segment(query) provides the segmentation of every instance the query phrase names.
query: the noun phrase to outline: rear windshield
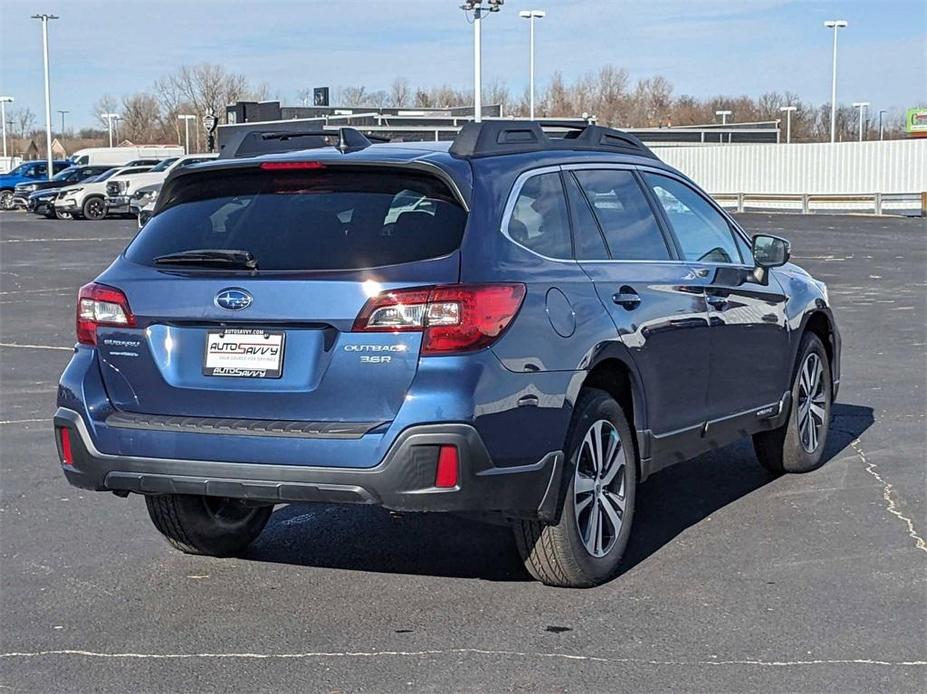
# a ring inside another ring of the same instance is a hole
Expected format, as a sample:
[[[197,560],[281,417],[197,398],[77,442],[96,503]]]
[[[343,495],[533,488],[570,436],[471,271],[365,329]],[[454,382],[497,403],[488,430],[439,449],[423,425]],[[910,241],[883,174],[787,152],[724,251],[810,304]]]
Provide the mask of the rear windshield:
[[[226,172],[194,177],[173,187],[165,208],[150,220],[125,252],[129,261],[152,266],[157,257],[199,249],[248,251],[256,258],[258,271],[350,270],[412,262],[447,255],[460,247],[467,216],[443,182],[431,176],[413,173],[348,169],[338,170],[319,170]]]

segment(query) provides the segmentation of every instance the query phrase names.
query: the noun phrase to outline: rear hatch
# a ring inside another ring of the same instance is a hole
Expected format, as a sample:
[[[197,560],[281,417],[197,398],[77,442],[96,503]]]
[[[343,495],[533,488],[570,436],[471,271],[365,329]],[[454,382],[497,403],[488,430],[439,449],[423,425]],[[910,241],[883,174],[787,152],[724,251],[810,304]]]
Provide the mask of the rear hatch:
[[[355,320],[370,298],[397,288],[453,283],[459,281],[459,248],[468,215],[444,182],[433,176],[397,168],[323,166],[313,162],[311,168],[260,169],[253,167],[189,174],[175,181],[160,210],[99,282],[124,292],[135,326],[98,326],[96,336],[104,382],[114,406],[125,413],[292,421],[387,422],[394,418],[415,375],[422,336],[420,332],[353,332]]]

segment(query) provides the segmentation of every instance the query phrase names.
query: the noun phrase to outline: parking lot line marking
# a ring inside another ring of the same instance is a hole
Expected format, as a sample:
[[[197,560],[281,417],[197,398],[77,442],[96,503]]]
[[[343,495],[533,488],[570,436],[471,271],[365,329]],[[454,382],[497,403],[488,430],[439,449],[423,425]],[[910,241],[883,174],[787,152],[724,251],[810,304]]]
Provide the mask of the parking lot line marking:
[[[7,420],[0,420],[0,425],[20,424],[29,423],[44,422],[48,422],[50,418],[33,418],[31,419]]]
[[[908,535],[912,538],[917,549],[927,552],[927,541],[918,534],[911,519],[902,514],[897,507],[896,501],[897,497],[894,486],[886,481],[876,470],[876,464],[869,461],[860,444],[860,440],[856,439],[849,444],[857,454],[861,462],[866,466],[865,470],[882,485],[882,495],[885,502],[887,511],[902,521],[906,526]]]
[[[75,287],[59,287],[57,288],[27,289],[23,289],[0,291],[0,295],[24,294],[27,293],[47,293],[52,292],[75,291]]]
[[[73,347],[66,347],[45,345],[10,343],[0,342],[0,347],[11,348],[36,349],[63,351],[73,351]]]
[[[827,665],[858,665],[896,667],[914,667],[927,666],[926,660],[893,661],[865,658],[849,659],[763,660],[755,659],[665,660],[577,655],[557,652],[531,652],[469,648],[411,651],[369,651],[282,653],[150,653],[110,653],[71,649],[0,653],[0,658],[28,658],[52,656],[73,656],[93,658],[126,659],[259,659],[263,660],[280,659],[366,658],[393,657],[422,657],[456,655],[478,655],[529,658],[547,658],[617,664],[638,664],[656,666],[737,666],[792,667]]]
[[[99,241],[128,241],[134,237],[128,236],[126,237],[92,237],[70,238],[49,238],[27,239],[0,239],[0,243],[28,243],[51,242],[76,242]]]

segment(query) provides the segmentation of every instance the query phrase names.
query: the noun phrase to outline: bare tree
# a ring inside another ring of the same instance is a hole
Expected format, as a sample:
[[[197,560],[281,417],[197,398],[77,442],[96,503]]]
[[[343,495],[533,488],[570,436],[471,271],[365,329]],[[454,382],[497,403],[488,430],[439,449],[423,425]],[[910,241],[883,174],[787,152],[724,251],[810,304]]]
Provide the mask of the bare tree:
[[[347,106],[359,106],[364,105],[367,101],[367,96],[366,87],[362,86],[354,85],[344,87],[338,90],[337,95],[337,104]]]
[[[92,107],[93,115],[104,129],[108,129],[109,125],[108,119],[103,114],[116,112],[118,105],[116,98],[109,94],[103,94]]]
[[[137,143],[148,143],[160,141],[164,136],[163,122],[161,118],[161,108],[158,101],[153,95],[145,93],[139,93],[128,97],[124,97],[122,103],[122,133],[124,137]]]
[[[24,139],[33,132],[36,120],[36,116],[29,107],[18,107],[10,113],[10,117],[20,133],[20,137]]]
[[[389,101],[392,106],[399,107],[405,107],[409,105],[411,92],[408,80],[402,77],[397,77],[392,83],[390,87]]]

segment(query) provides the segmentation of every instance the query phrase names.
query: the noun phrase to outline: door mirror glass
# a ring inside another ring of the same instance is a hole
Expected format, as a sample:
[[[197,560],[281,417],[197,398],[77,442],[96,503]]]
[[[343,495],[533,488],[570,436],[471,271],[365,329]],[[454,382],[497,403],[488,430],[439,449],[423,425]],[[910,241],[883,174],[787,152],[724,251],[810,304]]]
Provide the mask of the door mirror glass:
[[[752,249],[756,266],[762,268],[769,268],[782,266],[789,261],[790,255],[790,245],[788,241],[779,237],[768,235],[754,235]]]

